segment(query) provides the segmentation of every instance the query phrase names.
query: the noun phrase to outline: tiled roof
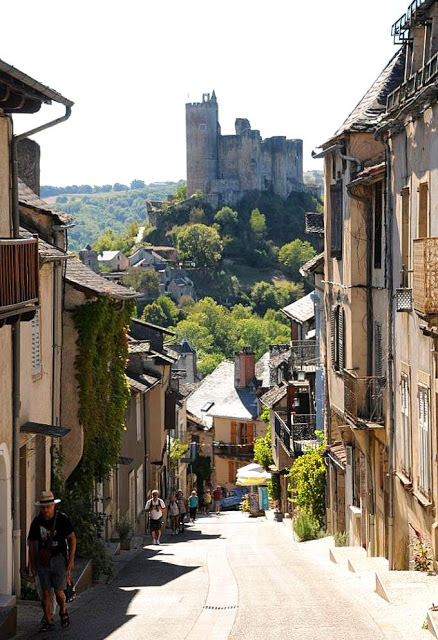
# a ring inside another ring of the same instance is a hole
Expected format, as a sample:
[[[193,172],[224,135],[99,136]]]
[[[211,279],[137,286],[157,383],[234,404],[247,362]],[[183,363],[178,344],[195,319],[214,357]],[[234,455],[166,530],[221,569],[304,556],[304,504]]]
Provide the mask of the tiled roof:
[[[91,293],[98,296],[109,297],[122,300],[136,298],[140,297],[140,294],[125,287],[113,283],[92,271],[91,269],[75,258],[67,261],[66,266],[65,280],[75,287],[83,291]]]
[[[387,96],[401,84],[404,79],[405,57],[405,48],[401,48],[393,57],[367,92],[358,104],[335,134],[335,138],[345,133],[352,131],[373,131],[377,126],[381,116],[386,112],[386,106]]]
[[[128,375],[127,375],[130,388],[141,393],[145,393],[155,386],[160,382],[161,378],[160,376],[153,376],[149,374],[142,374],[138,375],[128,371]]]
[[[311,298],[314,292],[312,292],[301,298],[295,302],[281,309],[282,312],[290,318],[301,324],[309,320],[314,317],[314,304]]]
[[[284,398],[287,393],[287,385],[281,384],[272,388],[268,391],[262,396],[261,395],[260,401],[265,405],[271,408],[278,402],[283,398]]]
[[[42,211],[48,215],[54,216],[65,222],[69,222],[72,218],[67,214],[55,211],[47,202],[43,200],[37,195],[18,177],[18,191],[19,203],[25,206]]]
[[[137,341],[130,339],[128,339],[128,352],[131,353],[149,353],[150,351],[150,341]]]
[[[98,260],[101,261],[109,261],[116,257],[117,255],[121,253],[120,251],[116,250],[105,250],[98,254]]]
[[[272,368],[276,368],[280,366],[282,364],[289,361],[290,355],[291,355],[290,348],[286,350],[281,352],[274,355],[271,355],[269,365]]]
[[[316,255],[300,267],[300,273],[306,275],[313,272],[317,270],[318,267],[324,264],[324,252]]]
[[[345,469],[347,461],[346,454],[345,445],[343,441],[337,441],[326,447],[326,450],[330,457],[340,466]]]
[[[246,420],[254,419],[258,414],[257,398],[255,394],[248,389],[236,389],[234,385],[235,380],[234,371],[234,362],[224,361],[210,374],[204,378],[199,386],[190,396],[187,400],[187,409],[196,416],[211,424],[211,420],[214,416]],[[206,411],[202,411],[202,407],[209,407]]]

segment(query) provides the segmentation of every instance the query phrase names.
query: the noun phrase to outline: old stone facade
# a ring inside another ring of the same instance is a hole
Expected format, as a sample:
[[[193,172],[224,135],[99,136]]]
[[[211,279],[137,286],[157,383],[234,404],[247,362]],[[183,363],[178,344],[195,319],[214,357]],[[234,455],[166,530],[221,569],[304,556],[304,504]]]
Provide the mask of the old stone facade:
[[[212,206],[220,203],[235,204],[248,192],[272,190],[276,195],[285,198],[293,191],[303,190],[303,160],[302,139],[289,140],[284,136],[277,136],[263,140],[258,130],[252,130],[248,119],[237,118],[235,124],[235,135],[222,135],[218,117],[218,104],[214,90],[212,94],[203,94],[202,103],[186,103],[187,169],[187,196],[193,195],[197,190],[210,197]]]

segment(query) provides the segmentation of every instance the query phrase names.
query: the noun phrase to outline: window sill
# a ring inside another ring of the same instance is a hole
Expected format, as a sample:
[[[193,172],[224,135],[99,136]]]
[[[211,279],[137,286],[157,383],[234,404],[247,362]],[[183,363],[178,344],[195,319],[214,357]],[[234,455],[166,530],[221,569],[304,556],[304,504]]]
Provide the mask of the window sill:
[[[361,509],[359,507],[352,505],[350,505],[349,508],[351,515],[355,517],[360,517],[362,513]]]
[[[425,496],[420,492],[418,490],[414,490],[413,493],[414,496],[421,506],[425,507],[426,508],[431,506],[432,505],[432,501]]]
[[[398,478],[405,489],[408,490],[412,489],[412,481],[404,474],[400,471],[396,471],[395,474],[397,478]]]

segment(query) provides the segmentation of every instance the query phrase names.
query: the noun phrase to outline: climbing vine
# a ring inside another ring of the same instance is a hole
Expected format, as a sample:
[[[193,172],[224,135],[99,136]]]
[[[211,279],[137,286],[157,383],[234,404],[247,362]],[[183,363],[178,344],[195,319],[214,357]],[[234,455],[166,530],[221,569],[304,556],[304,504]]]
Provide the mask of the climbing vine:
[[[71,477],[69,484],[79,483],[84,490],[92,490],[93,482],[103,480],[117,463],[120,453],[122,434],[125,427],[125,414],[130,395],[125,370],[128,355],[127,340],[127,331],[131,318],[134,314],[134,302],[128,301],[121,310],[120,305],[106,298],[101,298],[94,302],[78,307],[73,314],[75,326],[78,333],[76,365],[76,376],[79,387],[79,419],[84,429],[84,449],[81,461]]]

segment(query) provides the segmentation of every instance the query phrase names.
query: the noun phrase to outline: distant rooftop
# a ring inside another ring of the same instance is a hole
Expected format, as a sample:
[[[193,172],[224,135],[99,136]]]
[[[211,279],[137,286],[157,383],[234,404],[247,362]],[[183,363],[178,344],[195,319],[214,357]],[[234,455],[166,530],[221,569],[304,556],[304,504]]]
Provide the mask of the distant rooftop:
[[[291,319],[301,324],[309,320],[314,317],[314,304],[312,300],[312,296],[314,292],[312,292],[301,298],[295,302],[281,309],[282,312]]]

